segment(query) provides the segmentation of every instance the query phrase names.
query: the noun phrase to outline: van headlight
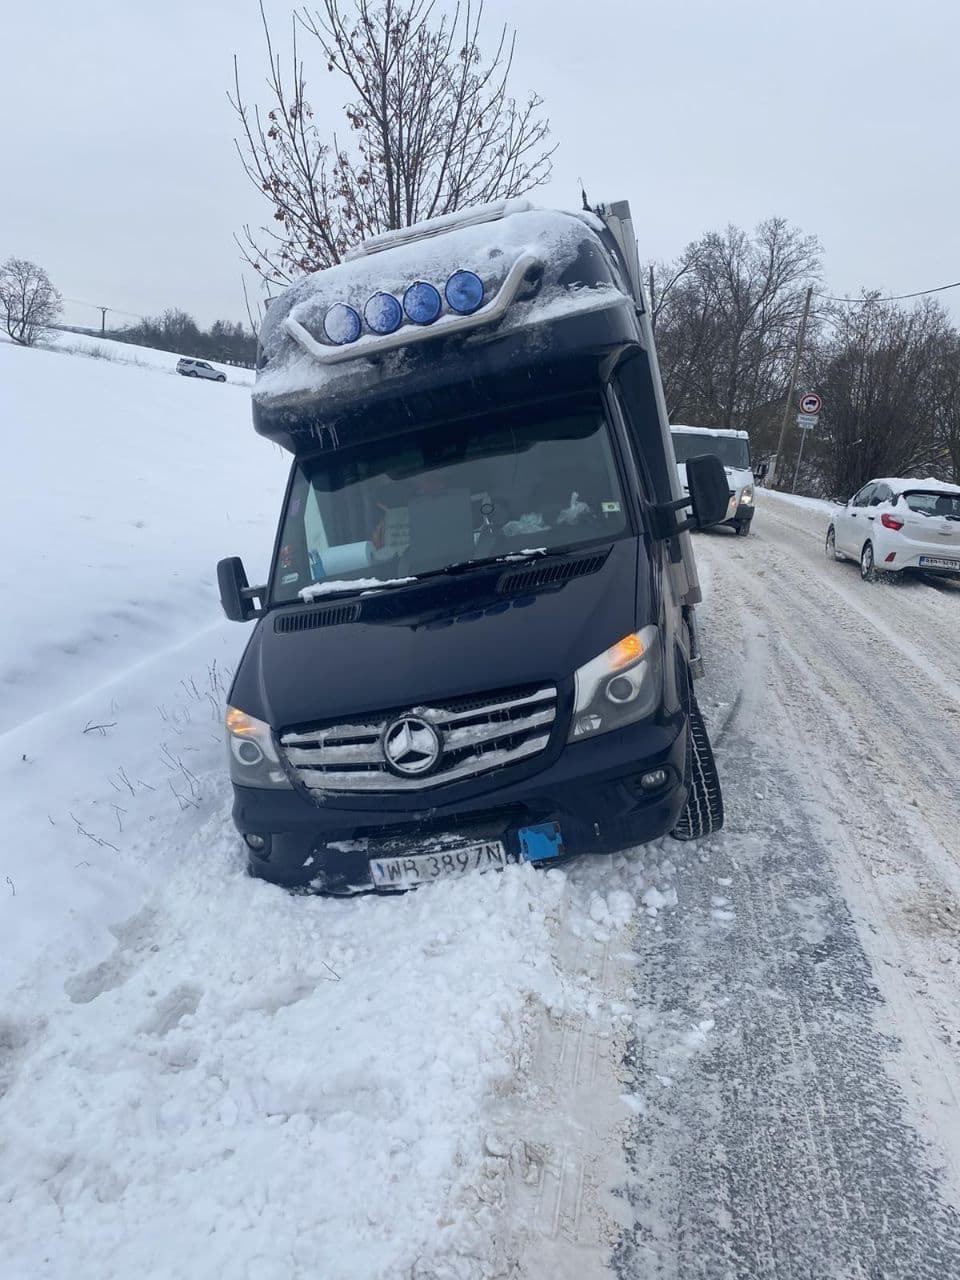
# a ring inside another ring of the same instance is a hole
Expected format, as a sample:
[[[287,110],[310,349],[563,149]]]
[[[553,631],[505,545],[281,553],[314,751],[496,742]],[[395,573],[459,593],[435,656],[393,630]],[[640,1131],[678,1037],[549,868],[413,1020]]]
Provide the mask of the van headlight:
[[[662,691],[662,669],[658,628],[649,625],[637,633],[631,633],[577,670],[575,677],[575,702],[569,741],[620,728],[653,714],[659,705]]]
[[[740,505],[748,505],[752,503],[754,495],[754,486],[751,484],[746,484],[742,490],[740,496]]]
[[[230,779],[238,785],[263,788],[288,788],[292,785],[281,767],[272,731],[269,725],[234,707],[227,706],[225,721],[229,751]]]

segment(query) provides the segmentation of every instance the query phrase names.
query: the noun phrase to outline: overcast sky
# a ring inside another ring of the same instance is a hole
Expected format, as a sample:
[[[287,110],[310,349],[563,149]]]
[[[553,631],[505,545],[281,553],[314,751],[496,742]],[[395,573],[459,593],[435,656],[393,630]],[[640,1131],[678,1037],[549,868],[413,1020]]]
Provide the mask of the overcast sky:
[[[558,147],[552,183],[534,196],[539,203],[576,207],[581,176],[592,201],[630,198],[643,258],[675,256],[691,238],[731,221],[747,227],[774,213],[821,237],[830,289],[843,293],[867,286],[898,294],[960,279],[960,103],[960,7],[955,0],[811,0],[793,5],[771,0],[486,0],[490,29],[506,19],[519,30],[513,87],[518,97],[535,88],[543,97]],[[6,0],[0,102],[4,180],[0,209],[0,260],[12,253],[44,264],[66,298],[116,308],[112,322],[180,305],[202,321],[242,318],[241,263],[231,233],[270,214],[242,173],[232,143],[236,126],[226,98],[236,51],[251,99],[263,80],[262,38],[255,0],[63,0],[33,5]],[[308,60],[308,85],[318,119],[337,124],[346,93],[318,60]],[[280,43],[288,35],[289,5],[267,0]],[[75,323],[98,323],[98,313],[71,302],[66,315]],[[942,296],[960,320],[960,289]]]

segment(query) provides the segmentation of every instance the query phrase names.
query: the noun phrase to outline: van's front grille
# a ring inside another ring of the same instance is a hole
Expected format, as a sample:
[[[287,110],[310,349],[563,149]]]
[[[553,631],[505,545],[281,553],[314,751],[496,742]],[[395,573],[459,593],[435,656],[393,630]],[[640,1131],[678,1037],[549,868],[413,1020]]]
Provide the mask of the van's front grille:
[[[378,714],[354,720],[280,733],[280,744],[286,760],[302,784],[317,795],[337,792],[392,793],[424,789],[471,777],[533,757],[547,747],[557,711],[557,689],[554,685],[535,686],[445,701],[400,712]]]

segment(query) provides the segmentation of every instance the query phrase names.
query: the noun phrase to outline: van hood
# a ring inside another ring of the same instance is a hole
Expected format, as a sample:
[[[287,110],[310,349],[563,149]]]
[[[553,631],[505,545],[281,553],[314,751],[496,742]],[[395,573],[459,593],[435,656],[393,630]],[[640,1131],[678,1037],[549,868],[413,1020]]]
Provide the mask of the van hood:
[[[455,577],[431,578],[424,583],[360,598],[361,621],[284,634],[274,628],[284,609],[273,610],[259,621],[242,659],[229,696],[230,703],[280,730],[330,719],[412,707],[439,700],[542,681],[568,682],[577,668],[627,634],[658,619],[645,553],[638,561],[641,543],[634,537],[615,542],[600,569],[555,587],[520,594],[499,594],[496,589],[506,570],[536,568],[537,560],[520,566],[495,566]]]

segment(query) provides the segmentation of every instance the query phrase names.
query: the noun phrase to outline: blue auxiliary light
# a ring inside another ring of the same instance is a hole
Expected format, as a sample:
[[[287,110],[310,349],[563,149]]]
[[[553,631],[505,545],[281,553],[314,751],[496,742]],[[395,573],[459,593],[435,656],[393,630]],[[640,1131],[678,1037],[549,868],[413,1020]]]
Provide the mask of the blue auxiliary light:
[[[338,302],[328,309],[323,322],[324,331],[330,342],[339,345],[349,344],[357,340],[360,336],[362,329],[361,317],[355,309]]]
[[[400,302],[391,294],[379,292],[370,297],[364,308],[364,318],[371,331],[380,335],[390,334],[399,329],[403,319],[403,312]]]
[[[410,320],[416,324],[428,325],[437,320],[442,309],[442,299],[437,289],[428,282],[416,281],[406,290],[403,300],[403,309]]]
[[[477,273],[461,269],[453,273],[446,282],[445,296],[450,309],[460,314],[469,315],[479,309],[484,299],[484,285]]]

